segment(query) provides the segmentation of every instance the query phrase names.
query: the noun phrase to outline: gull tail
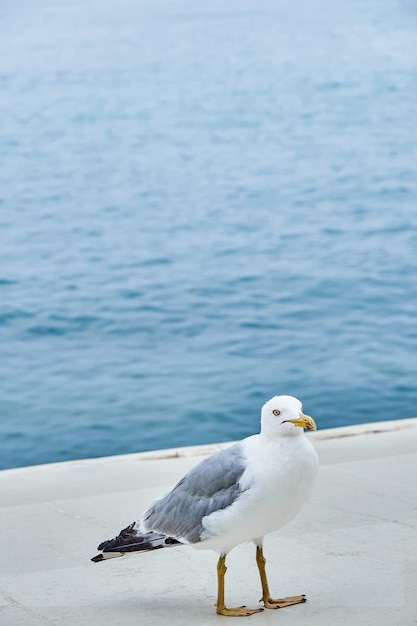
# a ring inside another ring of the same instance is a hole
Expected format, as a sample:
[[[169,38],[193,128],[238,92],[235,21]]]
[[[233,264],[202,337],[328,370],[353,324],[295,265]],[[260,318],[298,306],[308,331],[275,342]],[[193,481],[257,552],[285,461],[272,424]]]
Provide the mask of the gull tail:
[[[147,532],[143,533],[139,531],[136,522],[132,522],[127,528],[123,529],[117,537],[103,542],[96,548],[102,552],[91,559],[94,562],[99,562],[111,558],[119,557],[123,556],[127,553],[132,553],[136,552],[149,551],[180,544],[181,542],[171,537],[155,532]]]

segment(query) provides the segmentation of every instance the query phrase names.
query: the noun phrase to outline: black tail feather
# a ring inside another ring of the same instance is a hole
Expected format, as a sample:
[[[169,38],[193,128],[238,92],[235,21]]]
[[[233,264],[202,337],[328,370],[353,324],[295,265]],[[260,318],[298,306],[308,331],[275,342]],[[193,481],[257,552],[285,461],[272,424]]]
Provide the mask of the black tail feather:
[[[180,544],[180,542],[172,537],[168,537],[162,534],[154,532],[150,532],[142,533],[138,532],[135,521],[119,533],[119,535],[113,539],[102,542],[98,547],[103,553],[92,558],[92,562],[98,562],[109,557],[111,555],[106,556],[106,553],[115,553],[114,556],[121,556],[126,553],[136,552],[149,551]]]

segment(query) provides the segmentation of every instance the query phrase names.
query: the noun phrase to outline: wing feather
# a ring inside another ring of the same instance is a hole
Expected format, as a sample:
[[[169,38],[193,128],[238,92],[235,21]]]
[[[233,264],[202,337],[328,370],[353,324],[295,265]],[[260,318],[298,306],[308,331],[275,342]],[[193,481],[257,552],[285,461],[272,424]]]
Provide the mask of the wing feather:
[[[141,529],[145,531],[153,531],[195,544],[200,541],[203,528],[202,523],[203,518],[216,511],[224,509],[233,504],[242,492],[241,486],[239,481],[246,467],[246,461],[241,444],[236,444],[231,447],[221,451],[202,461],[188,472],[169,493],[152,503],[145,513],[141,521]]]

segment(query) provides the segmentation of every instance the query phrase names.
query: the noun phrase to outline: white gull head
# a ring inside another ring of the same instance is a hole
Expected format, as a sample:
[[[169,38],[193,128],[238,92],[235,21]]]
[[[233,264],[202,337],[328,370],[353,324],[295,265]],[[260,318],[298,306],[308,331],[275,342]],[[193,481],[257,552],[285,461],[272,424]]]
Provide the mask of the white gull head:
[[[274,397],[264,404],[261,413],[261,433],[269,438],[273,438],[287,436],[298,436],[302,434],[304,429],[311,430],[316,430],[316,425],[313,419],[302,412],[302,404],[297,398],[286,395],[282,395]]]

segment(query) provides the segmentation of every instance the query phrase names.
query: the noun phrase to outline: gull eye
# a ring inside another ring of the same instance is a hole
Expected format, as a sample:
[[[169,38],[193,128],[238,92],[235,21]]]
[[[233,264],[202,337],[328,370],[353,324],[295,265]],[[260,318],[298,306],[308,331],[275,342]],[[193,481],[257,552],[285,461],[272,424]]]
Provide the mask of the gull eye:
[[[278,416],[282,413],[279,410],[275,409],[272,411],[273,415]]]

